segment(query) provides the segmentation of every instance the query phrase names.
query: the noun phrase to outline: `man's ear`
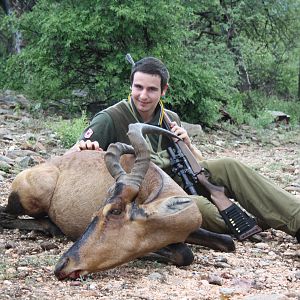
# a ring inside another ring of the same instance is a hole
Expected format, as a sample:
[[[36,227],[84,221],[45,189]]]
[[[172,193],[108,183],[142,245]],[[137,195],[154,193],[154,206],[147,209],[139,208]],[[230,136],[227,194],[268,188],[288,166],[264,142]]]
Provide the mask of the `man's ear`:
[[[168,88],[168,84],[166,84],[163,89],[162,91],[162,95],[160,96],[165,96],[166,92]]]

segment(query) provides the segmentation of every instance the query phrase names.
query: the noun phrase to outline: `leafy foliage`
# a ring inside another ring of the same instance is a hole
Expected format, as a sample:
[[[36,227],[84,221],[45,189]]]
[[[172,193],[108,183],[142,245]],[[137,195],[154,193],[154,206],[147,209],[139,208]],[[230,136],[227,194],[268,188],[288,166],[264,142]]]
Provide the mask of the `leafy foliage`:
[[[217,1],[176,0],[172,1],[112,0],[81,0],[41,0],[31,2],[30,8],[8,18],[3,18],[0,24],[0,37],[12,30],[20,30],[23,38],[23,48],[21,53],[12,55],[7,53],[4,48],[0,48],[0,87],[21,91],[31,97],[45,109],[57,101],[63,99],[69,102],[68,108],[84,109],[89,102],[100,102],[107,105],[126,97],[129,92],[129,79],[130,67],[125,61],[124,57],[129,51],[135,60],[151,55],[161,58],[167,65],[171,73],[170,90],[165,101],[167,105],[177,111],[187,121],[211,125],[218,120],[220,107],[226,107],[242,122],[246,122],[247,114],[256,118],[265,107],[265,95],[285,98],[291,100],[296,98],[298,86],[300,40],[299,36],[300,22],[299,18],[300,0],[240,1],[221,0]],[[78,97],[74,90],[84,91],[87,96]],[[261,97],[255,97],[255,91],[259,91]]]
[[[34,8],[32,12],[23,15],[20,24],[27,44],[20,56],[10,58],[7,65],[10,78],[17,73],[23,79],[13,80],[15,89],[26,87],[28,93],[32,92],[33,97],[58,99],[66,95],[70,95],[74,87],[88,90],[92,98],[108,100],[124,97],[124,91],[128,90],[128,81],[123,80],[128,78],[129,67],[124,61],[124,53],[129,52],[136,53],[136,57],[150,53],[161,56],[169,47],[157,44],[159,35],[162,40],[168,36],[174,37],[172,39],[168,38],[170,44],[174,44],[178,33],[173,30],[172,23],[178,23],[180,15],[171,13],[177,9],[178,1],[170,4],[162,19],[161,13],[156,12],[156,6],[150,3],[145,6],[143,1],[129,1],[122,5],[117,5],[117,1],[94,1],[92,5],[87,1],[45,1],[41,0]],[[157,31],[158,22],[161,30]],[[165,28],[169,28],[166,32]]]

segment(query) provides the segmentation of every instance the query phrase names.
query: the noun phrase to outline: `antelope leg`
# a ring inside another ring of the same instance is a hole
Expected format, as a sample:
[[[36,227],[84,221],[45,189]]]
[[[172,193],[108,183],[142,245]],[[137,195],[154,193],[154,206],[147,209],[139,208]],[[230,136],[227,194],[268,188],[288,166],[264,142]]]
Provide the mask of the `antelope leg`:
[[[21,219],[14,215],[9,214],[4,212],[0,208],[0,228],[11,229],[17,229],[29,231],[36,230],[34,231],[39,231],[47,235],[56,236],[63,235],[63,234],[60,230],[49,218],[33,219]]]
[[[171,244],[155,252],[148,254],[140,259],[153,260],[163,263],[169,263],[173,264],[177,266],[185,266],[189,265],[193,262],[194,258],[194,256],[191,250],[186,244],[182,243],[178,243],[174,244]]]
[[[207,230],[200,228],[199,229],[191,233],[188,237],[185,242],[187,243],[204,246],[214,250],[217,250],[227,252],[231,252],[235,251],[235,245],[233,240],[231,236],[226,234],[222,234],[211,232]]]

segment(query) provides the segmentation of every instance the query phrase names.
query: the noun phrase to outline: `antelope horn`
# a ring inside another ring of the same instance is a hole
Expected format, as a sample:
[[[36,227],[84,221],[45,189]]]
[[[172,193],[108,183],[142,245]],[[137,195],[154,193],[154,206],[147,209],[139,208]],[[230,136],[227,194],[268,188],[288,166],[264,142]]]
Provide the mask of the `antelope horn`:
[[[150,153],[147,142],[144,137],[145,134],[162,134],[170,137],[178,138],[176,135],[169,131],[162,128],[150,125],[143,123],[135,123],[129,125],[128,137],[133,147],[120,143],[111,144],[108,149],[105,155],[105,160],[108,170],[112,176],[117,182],[122,181],[127,184],[136,186],[139,190],[141,184],[148,169],[150,161]],[[131,173],[127,174],[121,166],[119,161],[122,154],[128,154],[130,153],[136,155],[136,159],[133,167]]]
[[[120,162],[120,157],[124,154],[135,154],[134,148],[133,147],[123,143],[117,142],[118,143],[110,144],[104,157],[107,168],[112,177],[117,181],[119,181],[123,179],[126,175],[127,174],[121,166],[119,160]]]
[[[154,126],[148,124],[142,123],[134,123],[129,125],[129,130],[127,134],[133,147],[135,151],[136,157],[135,163],[130,174],[127,174],[127,177],[130,183],[140,187],[141,184],[149,167],[150,159],[150,152],[147,141],[144,137],[145,134],[162,134],[168,137],[173,137],[178,139],[178,137],[173,133],[160,127]]]

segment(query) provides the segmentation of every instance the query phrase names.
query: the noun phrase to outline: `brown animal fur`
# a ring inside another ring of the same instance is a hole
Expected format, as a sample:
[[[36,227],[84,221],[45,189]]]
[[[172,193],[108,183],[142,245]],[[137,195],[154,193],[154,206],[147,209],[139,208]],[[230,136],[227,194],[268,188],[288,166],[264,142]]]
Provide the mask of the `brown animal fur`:
[[[107,198],[109,189],[113,186],[114,180],[107,170],[103,159],[105,152],[91,151],[81,151],[55,158],[45,163],[24,171],[17,175],[12,184],[8,205],[12,207],[11,201],[13,200],[12,195],[18,195],[25,214],[35,217],[45,212],[50,218],[60,229],[65,235],[75,240],[81,235],[86,227],[90,222],[93,215],[99,208],[103,200]],[[149,203],[159,196],[163,197],[168,194],[171,188],[172,194],[181,195],[187,195],[173,180],[157,167],[152,162],[144,180],[149,184],[143,184],[137,198],[138,203],[143,203],[146,199]],[[135,159],[133,155],[124,155],[121,159],[121,164],[126,171],[130,171]]]

